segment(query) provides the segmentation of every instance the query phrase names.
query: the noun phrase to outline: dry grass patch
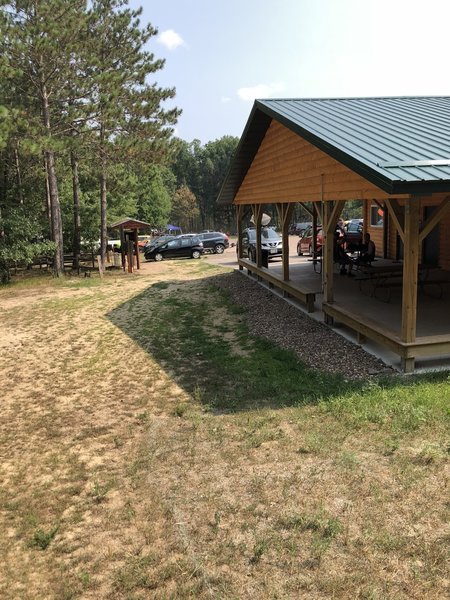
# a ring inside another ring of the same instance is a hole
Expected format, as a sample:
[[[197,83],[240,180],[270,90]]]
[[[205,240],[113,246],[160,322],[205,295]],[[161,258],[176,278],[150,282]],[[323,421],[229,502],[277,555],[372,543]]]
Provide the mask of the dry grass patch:
[[[5,599],[76,598],[134,599],[205,598],[354,598],[369,599],[444,598],[448,592],[449,505],[445,491],[448,480],[448,375],[351,383],[339,377],[309,370],[291,354],[264,340],[253,338],[246,327],[245,313],[226,298],[208,277],[224,271],[205,262],[176,261],[150,266],[139,276],[114,276],[101,281],[77,281],[1,290],[0,330],[7,333],[0,348],[1,437],[0,538],[0,596]]]

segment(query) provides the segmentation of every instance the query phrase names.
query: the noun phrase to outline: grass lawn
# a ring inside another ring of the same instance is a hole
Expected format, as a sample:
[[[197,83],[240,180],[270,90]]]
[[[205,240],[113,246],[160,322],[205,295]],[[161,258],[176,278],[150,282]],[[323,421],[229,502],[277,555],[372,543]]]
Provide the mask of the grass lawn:
[[[449,540],[450,372],[354,382],[306,368],[294,355],[250,334],[243,311],[215,286],[216,278],[230,276],[227,270],[205,260],[147,264],[140,275],[110,275],[104,278],[25,281],[0,289],[0,456],[0,598],[5,599],[262,599],[441,599],[449,595],[448,558]]]

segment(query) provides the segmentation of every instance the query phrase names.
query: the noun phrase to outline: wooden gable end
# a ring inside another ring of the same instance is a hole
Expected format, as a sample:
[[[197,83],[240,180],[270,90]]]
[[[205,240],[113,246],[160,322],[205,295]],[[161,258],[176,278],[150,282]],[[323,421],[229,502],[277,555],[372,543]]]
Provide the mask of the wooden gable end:
[[[273,120],[235,197],[234,204],[265,203],[328,200],[384,199],[390,197],[379,188],[326,154],[275,120]]]

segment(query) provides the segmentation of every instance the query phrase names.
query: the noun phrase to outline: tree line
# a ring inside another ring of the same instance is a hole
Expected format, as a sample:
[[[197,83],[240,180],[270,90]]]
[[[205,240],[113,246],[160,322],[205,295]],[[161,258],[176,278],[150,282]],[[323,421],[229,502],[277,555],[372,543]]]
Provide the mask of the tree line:
[[[190,143],[174,137],[174,128],[181,113],[179,107],[166,108],[166,103],[175,97],[175,88],[161,88],[155,79],[165,63],[148,50],[148,43],[158,32],[152,25],[142,26],[140,20],[142,9],[132,11],[125,0],[18,0],[14,2],[0,1],[0,277],[7,277],[8,263],[14,260],[30,261],[37,255],[52,252],[54,275],[62,275],[64,268],[64,252],[71,252],[76,269],[83,243],[100,239],[100,269],[104,270],[109,223],[126,216],[149,222],[156,228],[164,227],[170,217],[186,228],[230,227],[233,217],[229,208],[218,208],[215,201],[238,140],[230,136],[202,145],[197,139]]]

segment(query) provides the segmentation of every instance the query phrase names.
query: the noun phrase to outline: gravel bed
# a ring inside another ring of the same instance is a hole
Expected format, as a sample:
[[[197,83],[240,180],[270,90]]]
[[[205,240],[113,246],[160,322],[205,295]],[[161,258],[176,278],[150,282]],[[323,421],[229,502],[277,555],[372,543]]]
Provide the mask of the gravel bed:
[[[283,348],[291,350],[306,364],[319,370],[339,374],[349,379],[360,379],[393,373],[392,369],[379,359],[368,353],[360,346],[347,340],[324,324],[314,320],[297,308],[276,295],[257,282],[236,271],[232,273],[215,277],[216,285],[229,294],[234,302],[246,310],[246,319],[250,331],[256,335],[267,338]]]

